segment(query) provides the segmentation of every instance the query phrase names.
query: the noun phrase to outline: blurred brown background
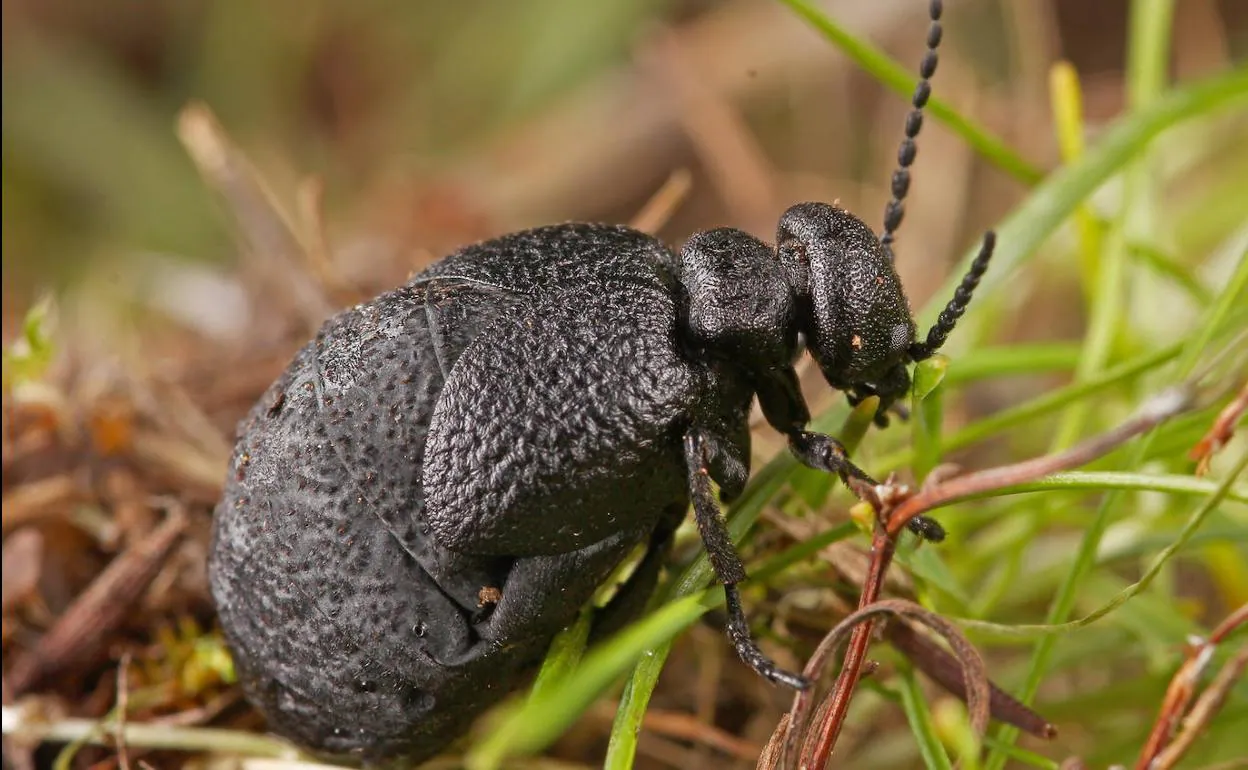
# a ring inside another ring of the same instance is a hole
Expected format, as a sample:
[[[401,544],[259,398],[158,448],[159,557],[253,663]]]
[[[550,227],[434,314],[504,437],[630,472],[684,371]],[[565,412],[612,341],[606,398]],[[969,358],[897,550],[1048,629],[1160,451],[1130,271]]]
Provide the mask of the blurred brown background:
[[[662,233],[674,242],[695,228],[728,223],[768,235],[784,205],[799,199],[834,198],[878,223],[906,104],[863,75],[785,7],[765,0],[542,0],[520,3],[274,1],[6,0],[3,6],[3,250],[6,327],[40,287],[88,281],[115,294],[169,306],[157,297],[188,263],[227,269],[238,259],[230,222],[198,176],[174,134],[175,115],[190,99],[206,102],[256,165],[280,201],[293,208],[298,184],[311,174],[325,181],[329,241],[334,259],[350,280],[378,288],[457,243],[521,226],[567,219],[627,220],[675,168],[694,171],[693,194]],[[1041,168],[1057,162],[1047,99],[1047,68],[1058,56],[1073,60],[1085,83],[1088,119],[1093,127],[1120,111],[1127,0],[1034,2],[956,0],[949,4],[937,94],[994,130]],[[924,134],[900,253],[905,272],[921,272],[916,302],[944,264],[1022,196],[1021,187],[978,161],[959,141],[930,120]],[[1244,50],[1248,4],[1231,0],[1182,0],[1177,11],[1173,73],[1182,80],[1226,68]],[[823,3],[846,27],[912,65],[921,53],[926,4],[917,0]],[[181,309],[182,320],[231,337],[246,328],[245,318],[212,318],[208,308]]]
[[[182,635],[193,639],[213,622],[203,582],[203,548],[235,422],[329,311],[390,286],[458,244],[529,225],[572,219],[630,220],[675,171],[689,169],[692,191],[659,233],[675,245],[694,229],[733,224],[769,238],[780,211],[800,199],[838,200],[878,227],[908,103],[863,74],[787,8],[771,0],[547,0],[449,3],[432,0],[4,0],[3,8],[3,336],[10,341],[32,300],[56,289],[61,327],[52,383],[5,404],[5,663],[30,655],[104,567],[153,534],[165,511],[183,505],[191,514],[184,542],[148,593],[128,597],[136,609],[91,636],[38,692],[57,695],[74,716],[100,717],[115,700],[112,649],[157,648],[133,685],[163,684],[185,665],[166,620],[196,620]],[[935,92],[1047,172],[1059,164],[1048,98],[1049,66],[1069,58],[1081,76],[1090,139],[1122,110],[1127,0],[949,0]],[[977,157],[957,136],[927,120],[897,252],[911,301],[922,305],[958,256],[1025,196],[1027,188]],[[1198,265],[1242,223],[1248,147],[1232,120],[1163,136],[1166,174],[1160,238],[1178,264]],[[1067,232],[1055,238],[1010,296],[978,302],[999,313],[992,333],[1001,339],[1073,340],[1083,329],[1073,246]],[[223,206],[220,184],[206,184],[177,136],[179,113],[192,101],[206,105],[255,169],[284,220],[235,221],[238,198]],[[1241,65],[1248,53],[1248,1],[1178,0],[1170,72],[1181,83]],[[927,24],[925,0],[824,0],[821,6],[849,30],[917,69]],[[232,725],[258,727],[219,680],[159,704],[150,713],[181,713],[231,696]],[[724,708],[720,727],[733,735],[766,736],[778,711]],[[974,408],[988,411],[1051,385],[1039,380],[998,389],[986,384]],[[870,744],[881,766],[906,766],[910,739]],[[692,684],[658,693],[655,705],[686,713]],[[719,632],[701,627],[691,634],[694,649],[724,651]],[[723,697],[756,698],[757,681],[745,677]],[[602,728],[583,740],[600,741],[612,711],[605,702],[592,713]],[[1042,452],[1043,431],[1017,437]],[[25,585],[8,572],[26,563]],[[1151,296],[1141,311],[1158,321]],[[27,589],[10,604],[10,584]]]

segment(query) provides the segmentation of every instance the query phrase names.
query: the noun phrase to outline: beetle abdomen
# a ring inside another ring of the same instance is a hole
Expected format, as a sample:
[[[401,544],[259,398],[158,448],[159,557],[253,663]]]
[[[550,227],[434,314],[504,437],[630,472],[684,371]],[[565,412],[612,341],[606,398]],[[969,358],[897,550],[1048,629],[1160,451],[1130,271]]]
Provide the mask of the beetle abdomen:
[[[471,708],[439,708],[452,669],[437,662],[463,660],[475,641],[467,616],[476,606],[466,608],[445,593],[419,562],[431,557],[429,539],[414,526],[421,507],[420,468],[428,421],[445,376],[474,330],[458,312],[453,329],[440,334],[440,315],[453,301],[453,292],[418,285],[401,289],[332,318],[250,413],[236,448],[223,500],[216,513],[210,568],[212,590],[248,696],[260,707],[276,730],[315,750],[376,756],[434,754],[454,732],[444,721]],[[473,585],[473,600],[484,580],[502,584],[507,560],[494,560],[477,570],[460,570],[453,577]]]
[[[487,627],[481,589],[517,586],[514,577],[533,567],[526,553],[457,553],[434,541],[420,523],[425,504],[422,476],[427,431],[445,383],[463,352],[502,317],[514,318],[541,297],[596,277],[618,286],[666,286],[670,255],[657,241],[625,228],[571,225],[520,234],[467,248],[397,290],[331,318],[251,412],[241,429],[222,502],[217,510],[209,569],[212,592],[246,692],[276,731],[318,752],[354,755],[370,763],[400,756],[414,762],[434,754],[456,737],[477,714],[509,692],[518,676],[542,655],[554,630],[572,618],[594,584],[538,619],[500,610]],[[659,517],[658,503],[635,522],[622,522],[610,545],[590,543],[566,561],[585,575],[605,575]],[[481,639],[485,629],[506,629],[506,639]],[[529,253],[543,239],[553,245],[545,252]]]

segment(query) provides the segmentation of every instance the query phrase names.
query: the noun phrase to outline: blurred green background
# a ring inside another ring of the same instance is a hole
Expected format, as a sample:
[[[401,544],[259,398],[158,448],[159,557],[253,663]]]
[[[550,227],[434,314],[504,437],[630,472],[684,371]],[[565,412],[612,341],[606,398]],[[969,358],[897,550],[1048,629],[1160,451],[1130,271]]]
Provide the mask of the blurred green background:
[[[139,255],[227,264],[236,259],[230,225],[174,136],[175,114],[192,99],[207,103],[282,200],[289,202],[301,178],[318,174],[325,182],[333,253],[349,272],[384,284],[408,266],[416,249],[435,255],[463,240],[542,221],[576,218],[627,219],[674,168],[691,167],[695,193],[664,233],[674,240],[708,223],[745,226],[767,235],[784,204],[803,197],[837,198],[877,222],[905,104],[857,71],[788,10],[767,0],[538,0],[523,3],[282,0],[273,1],[7,0],[3,6],[3,265],[7,332],[20,309],[38,288],[85,279],[129,282],[123,266]],[[1120,111],[1127,2],[951,2],[937,94],[996,130],[1038,167],[1052,166],[1056,157],[1045,83],[1048,65],[1060,55],[1072,59],[1084,80],[1091,125]],[[902,251],[905,269],[940,275],[946,258],[1024,193],[928,121]],[[1184,0],[1176,22],[1173,73],[1181,80],[1225,68],[1244,48],[1248,3]],[[921,51],[925,3],[882,0],[873,3],[827,2],[824,7],[850,29],[911,63]]]
[[[51,288],[63,315],[88,318],[64,336],[67,349],[89,333],[108,358],[116,347],[157,369],[156,335],[171,327],[168,355],[212,422],[196,505],[207,521],[234,423],[327,311],[388,287],[458,244],[529,225],[569,219],[630,220],[677,169],[691,172],[691,191],[659,233],[674,245],[695,229],[730,224],[769,238],[781,210],[797,200],[838,200],[878,228],[908,103],[861,71],[781,2],[762,0],[534,0],[527,2],[356,0],[5,0],[3,8],[3,309],[5,339],[12,339],[29,304]],[[949,348],[975,352],[995,376],[963,378],[969,398],[949,399],[947,423],[975,428],[1007,408],[1196,336],[1197,321],[1242,264],[1248,221],[1248,113],[1212,109],[1132,151],[1131,167],[1111,177],[1008,283],[982,295]],[[1028,665],[1017,643],[991,646],[993,676],[1016,693],[1032,671],[1046,674],[1039,705],[1066,732],[1045,754],[1082,753],[1093,762],[1126,757],[1137,747],[1178,659],[1182,640],[1248,599],[1243,543],[1225,535],[1244,519],[1242,505],[1216,519],[1217,543],[1185,553],[1151,590],[1087,634],[1061,635],[1053,669]],[[1128,0],[949,0],[935,94],[998,136],[1040,174],[1062,166],[1049,90],[1052,65],[1068,59],[1079,76],[1088,146],[1130,107]],[[992,516],[944,518],[956,546],[921,553],[966,595],[925,595],[943,611],[1009,623],[1041,623],[1081,545],[1094,499],[1054,495],[985,503]],[[913,306],[921,307],[967,248],[1029,196],[1028,184],[989,162],[929,114],[896,252]],[[1171,376],[1156,362],[1081,401],[1074,396],[1026,425],[1000,423],[955,458],[970,468],[1041,453],[1114,424]],[[301,248],[258,237],[256,220],[237,222],[238,201],[203,179],[178,137],[179,113],[191,102],[206,105],[251,164]],[[1243,66],[1248,52],[1248,1],[1175,0],[1166,76],[1153,95]],[[1192,501],[1138,493],[1118,507],[1093,576],[1078,594],[1082,613],[1110,598],[1179,532]],[[856,36],[883,48],[913,71],[923,52],[926,0],[826,0],[818,5]],[[861,706],[848,748],[863,767],[915,767],[915,749],[892,704],[880,697]],[[779,711],[757,682],[729,659],[718,701],[721,728],[765,741]],[[699,678],[726,650],[717,629],[698,627],[655,696],[656,707],[687,715]],[[1191,473],[1185,453],[1212,418],[1200,414],[1176,428],[1134,471]],[[1121,317],[1089,323],[1107,293],[1095,280],[1097,259],[1115,249],[1129,263]],[[599,758],[613,706],[599,703],[590,737],[564,739],[565,755]],[[322,252],[335,279],[301,295],[309,275],[289,261]],[[907,437],[905,428],[875,434],[860,456],[870,465]],[[1055,364],[1008,360],[1012,344],[1050,342]],[[1206,752],[1217,759],[1232,753],[1229,721]],[[312,180],[324,186],[323,214],[308,213]],[[758,460],[782,449],[773,433],[756,441]],[[649,766],[682,766],[668,758],[650,742]],[[302,313],[300,329],[278,328],[273,319]],[[812,380],[811,401],[828,400],[827,386]]]

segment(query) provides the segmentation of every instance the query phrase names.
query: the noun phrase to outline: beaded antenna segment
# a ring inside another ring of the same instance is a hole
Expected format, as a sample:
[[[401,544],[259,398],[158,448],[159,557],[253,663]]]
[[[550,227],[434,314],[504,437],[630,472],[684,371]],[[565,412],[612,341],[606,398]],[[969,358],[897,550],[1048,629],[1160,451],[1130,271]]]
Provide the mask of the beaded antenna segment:
[[[942,39],[943,31],[940,21],[943,11],[942,0],[932,0],[929,6],[930,24],[926,40],[927,48],[919,67],[920,79],[915,88],[912,98],[912,109],[905,118],[904,135],[898,150],[898,167],[891,177],[891,198],[885,208],[884,227],[880,242],[888,261],[896,261],[892,246],[905,214],[904,201],[911,183],[910,169],[917,155],[917,139],[923,124],[923,111],[931,95],[931,80],[938,66],[938,48]],[[965,311],[975,290],[987,269],[995,247],[995,234],[990,231],[985,234],[981,250],[963,278],[954,294],[923,341],[916,341],[909,348],[909,358],[917,362],[931,357],[944,343]]]
[[[939,0],[931,0],[929,11],[931,21],[926,38],[927,48],[919,67],[920,78],[912,97],[912,109],[907,115],[904,130],[904,136],[898,150],[898,167],[893,173],[891,181],[891,198],[885,208],[883,233],[880,240],[886,254],[891,261],[894,257],[891,247],[904,216],[904,201],[910,186],[910,168],[917,154],[916,139],[922,128],[923,112],[931,93],[930,79],[934,76],[938,63],[937,49],[941,41],[943,32],[940,20],[943,10],[943,3]]]

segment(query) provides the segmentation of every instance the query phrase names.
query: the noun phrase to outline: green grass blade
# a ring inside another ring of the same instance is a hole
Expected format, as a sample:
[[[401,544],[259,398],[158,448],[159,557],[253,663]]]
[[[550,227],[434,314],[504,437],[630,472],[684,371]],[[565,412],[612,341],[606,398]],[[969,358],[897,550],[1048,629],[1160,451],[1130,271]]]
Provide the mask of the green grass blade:
[[[1129,15],[1129,39],[1127,69],[1127,89],[1128,103],[1134,107],[1141,107],[1155,100],[1165,89],[1170,61],[1170,46],[1175,0],[1133,0]]]
[[[665,643],[693,623],[709,608],[723,601],[722,592],[706,591],[670,602],[590,652],[574,675],[565,679],[561,687],[548,690],[539,697],[531,698],[505,725],[476,747],[470,755],[467,764],[473,770],[489,770],[500,767],[507,757],[536,752],[553,742],[593,703],[618,675],[637,659],[640,651]]]
[[[1009,758],[1028,766],[1042,768],[1046,770],[1060,770],[1061,766],[1059,763],[1041,755],[1021,749],[1011,744],[1002,743],[991,736],[987,736],[984,741],[985,746],[1002,753]]]
[[[1130,243],[1128,247],[1132,257],[1159,275],[1168,279],[1187,293],[1196,304],[1203,305],[1213,301],[1213,294],[1189,270],[1160,249],[1150,244]]]
[[[934,722],[917,677],[907,665],[899,670],[901,685],[900,691],[902,707],[912,732],[916,738],[920,755],[926,768],[930,770],[953,770],[953,765],[945,749],[936,732]]]
[[[1073,621],[1057,623],[1008,625],[991,623],[968,618],[960,618],[956,621],[969,630],[1005,639],[1050,638],[1057,634],[1072,631],[1088,625],[1104,617],[1147,588],[1170,559],[1187,545],[1192,536],[1199,530],[1213,511],[1231,494],[1232,482],[1248,469],[1248,450],[1239,457],[1236,465],[1222,482],[1218,484],[1214,491],[1191,515],[1177,538],[1157,555],[1139,580],[1123,589],[1109,601],[1085,616]]]
[[[1242,322],[1244,308],[1248,303],[1248,243],[1241,252],[1237,266],[1230,279],[1211,307],[1205,320],[1193,340],[1186,348],[1178,366],[1179,371],[1186,375],[1194,371],[1199,358],[1232,318],[1231,325],[1247,328]]]
[[[906,98],[910,98],[917,82],[914,69],[903,66],[866,41],[856,37],[839,25],[808,0],[781,0],[810,24],[838,49],[876,80]],[[1043,172],[1024,159],[1001,140],[973,121],[960,114],[936,95],[928,100],[925,112],[933,118],[945,124],[979,154],[1022,183],[1028,185],[1036,184],[1043,176]]]
[[[1085,149],[1086,127],[1083,120],[1083,102],[1082,89],[1077,71],[1069,62],[1062,61],[1053,65],[1050,71],[1050,96],[1059,148],[1064,165],[1074,163],[1081,157]],[[1078,251],[1082,282],[1086,286],[1095,284],[1098,277],[1097,273],[1102,240],[1102,229],[1096,220],[1090,203],[1085,202],[1078,207],[1074,215],[1078,242]]]
[[[588,605],[582,609],[575,623],[562,631],[554,639],[532,686],[529,697],[532,700],[541,700],[561,688],[565,680],[578,666],[585,652],[592,624],[593,607]]]
[[[807,540],[800,542],[771,558],[755,569],[750,569],[750,580],[765,583],[794,564],[812,557],[824,548],[832,543],[847,539],[859,531],[855,522],[849,521],[823,531]]]
[[[1080,351],[1079,346],[1069,343],[1038,343],[987,347],[968,350],[950,363],[944,382],[949,386],[990,378],[1019,375],[1037,374],[1071,370],[1077,365]]]
[[[911,432],[915,455],[913,470],[916,480],[921,482],[939,462],[941,454],[942,422],[943,418],[943,390],[941,386],[948,368],[948,359],[940,355],[916,364],[912,388]]]
[[[1113,471],[1109,472],[1070,471],[1054,474],[1031,482],[1004,487],[990,492],[949,501],[945,505],[969,500],[1036,492],[1075,491],[1102,491],[1107,490],[1160,492],[1179,495],[1211,495],[1217,493],[1220,487],[1211,480],[1186,475],[1170,474],[1152,474]],[[1226,493],[1226,499],[1248,504],[1248,486],[1231,486]]]
[[[1241,68],[1172,90],[1146,108],[1119,118],[1100,136],[1098,142],[1077,161],[1054,172],[1032,190],[1027,199],[1006,218],[998,229],[998,238],[992,264],[978,292],[992,291],[1011,278],[1011,273],[1029,256],[1075,211],[1079,204],[1146,148],[1156,136],[1182,122],[1248,103],[1248,68]],[[952,296],[961,277],[979,250],[976,245],[920,314],[920,327],[931,326],[947,298]]]
[[[647,655],[639,661],[628,680],[622,693],[610,734],[607,753],[603,766],[604,770],[632,770],[643,718],[648,704],[671,649],[671,641],[667,640],[649,651]]]

